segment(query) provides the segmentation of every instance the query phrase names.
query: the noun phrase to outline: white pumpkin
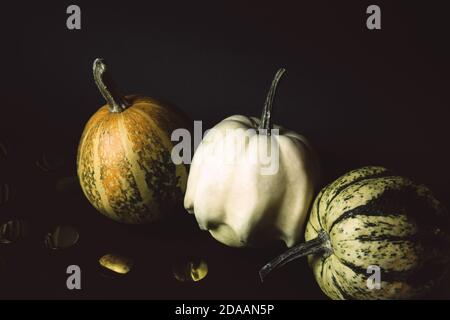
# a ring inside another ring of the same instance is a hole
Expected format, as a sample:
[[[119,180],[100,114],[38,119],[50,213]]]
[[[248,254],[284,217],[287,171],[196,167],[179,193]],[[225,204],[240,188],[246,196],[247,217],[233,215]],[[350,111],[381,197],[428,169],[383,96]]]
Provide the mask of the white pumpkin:
[[[232,116],[222,121],[206,134],[195,153],[190,170],[184,202],[184,206],[190,213],[194,213],[200,228],[209,231],[215,239],[228,246],[239,247],[250,245],[260,245],[273,240],[283,240],[289,247],[301,240],[309,207],[312,201],[319,174],[317,159],[307,140],[301,135],[276,125],[271,126],[271,114],[272,104],[278,82],[285,70],[280,68],[274,79],[268,95],[261,119],[239,115]],[[264,158],[259,155],[269,150],[274,157]],[[248,134],[253,130],[254,134]]]

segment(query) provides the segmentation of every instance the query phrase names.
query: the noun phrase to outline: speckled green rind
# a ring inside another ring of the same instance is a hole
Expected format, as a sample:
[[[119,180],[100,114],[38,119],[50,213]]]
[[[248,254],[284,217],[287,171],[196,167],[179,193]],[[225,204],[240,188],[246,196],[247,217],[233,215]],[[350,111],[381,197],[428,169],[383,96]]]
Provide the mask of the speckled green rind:
[[[447,272],[449,257],[449,220],[448,213],[427,188],[402,177],[397,176],[383,167],[366,167],[347,173],[323,189],[315,200],[305,234],[306,241],[315,238],[320,230],[325,230],[329,236],[333,252],[330,256],[313,255],[309,257],[309,261],[321,289],[332,299],[403,299],[417,297],[429,290]],[[369,290],[367,280],[370,275],[367,271],[368,265],[378,265],[381,271],[381,288]]]

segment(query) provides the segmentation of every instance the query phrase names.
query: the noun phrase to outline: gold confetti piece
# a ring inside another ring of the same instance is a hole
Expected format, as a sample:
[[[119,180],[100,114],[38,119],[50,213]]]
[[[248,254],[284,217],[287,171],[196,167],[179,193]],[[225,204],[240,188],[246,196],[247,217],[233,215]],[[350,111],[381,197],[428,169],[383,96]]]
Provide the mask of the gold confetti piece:
[[[28,222],[21,220],[10,220],[0,225],[0,243],[7,244],[15,242],[24,238],[28,236],[30,227]]]
[[[173,274],[176,279],[181,282],[197,282],[203,279],[207,276],[208,272],[208,266],[206,262],[202,259],[194,259],[186,261],[180,262],[175,263],[173,267]]]
[[[103,256],[102,256],[99,260],[100,265],[107,269],[119,274],[126,274],[131,271],[132,268],[134,264],[133,260],[129,258],[120,255],[114,254],[107,254]]]
[[[45,240],[45,244],[47,248],[56,250],[57,249],[65,249],[70,247],[74,245],[78,242],[79,237],[79,233],[74,227],[67,225],[60,225],[55,227],[52,231],[46,235]]]

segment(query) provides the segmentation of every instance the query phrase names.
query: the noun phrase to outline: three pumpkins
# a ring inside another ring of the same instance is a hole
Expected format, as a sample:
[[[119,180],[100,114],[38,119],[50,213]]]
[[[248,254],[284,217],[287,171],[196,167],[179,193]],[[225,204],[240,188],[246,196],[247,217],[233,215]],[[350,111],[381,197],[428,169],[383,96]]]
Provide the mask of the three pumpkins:
[[[123,96],[112,81],[107,65],[102,59],[96,59],[93,65],[94,79],[107,104],[99,109],[91,118],[86,125],[80,141],[77,158],[77,172],[83,192],[94,207],[103,214],[117,221],[132,224],[151,222],[161,218],[166,212],[170,212],[176,204],[182,201],[186,187],[187,169],[183,164],[175,165],[171,159],[172,142],[170,137],[173,129],[189,126],[184,116],[166,105],[152,98],[137,95]]]
[[[87,123],[80,142],[77,159],[77,171],[83,191],[91,203],[101,212],[112,219],[126,223],[144,223],[159,219],[184,198],[185,209],[194,214],[200,227],[210,232],[214,238],[227,245],[237,247],[263,243],[275,239],[282,239],[290,249],[264,266],[260,272],[261,280],[270,272],[302,256],[307,256],[317,282],[324,293],[333,299],[401,299],[417,297],[427,292],[448,272],[450,258],[450,225],[448,213],[427,188],[380,167],[367,167],[349,172],[324,188],[318,195],[310,209],[319,174],[317,159],[307,140],[301,135],[272,124],[272,105],[278,83],[284,71],[280,68],[269,91],[261,119],[238,115],[227,118],[214,127],[216,135],[207,134],[195,154],[188,179],[187,169],[183,164],[175,165],[171,159],[172,144],[170,136],[174,129],[189,126],[183,115],[154,99],[142,96],[122,96],[111,79],[106,65],[101,58],[94,61],[94,79],[107,104],[98,110]],[[264,146],[276,146],[279,151],[279,161],[277,169],[273,174],[261,175],[261,163],[227,163],[215,162],[212,153],[220,150],[217,156],[225,158],[230,152],[239,158],[244,158],[252,151],[238,150],[233,143],[224,148],[214,148],[223,142],[223,134],[229,129],[245,131],[255,129],[257,133],[246,140],[246,146],[261,146],[262,137]],[[380,287],[368,288],[369,269],[374,266],[380,269]],[[306,242],[294,245],[299,242],[309,209],[311,210],[305,233]],[[271,138],[272,129],[278,130],[279,134]]]

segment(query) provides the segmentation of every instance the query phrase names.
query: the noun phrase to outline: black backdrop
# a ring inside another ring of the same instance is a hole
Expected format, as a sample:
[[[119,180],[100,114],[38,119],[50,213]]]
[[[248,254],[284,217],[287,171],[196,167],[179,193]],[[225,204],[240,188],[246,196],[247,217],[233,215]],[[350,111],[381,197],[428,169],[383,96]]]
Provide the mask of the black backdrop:
[[[76,149],[85,121],[104,103],[93,82],[90,68],[95,57],[107,58],[119,86],[127,93],[141,93],[169,100],[196,120],[202,120],[204,129],[233,114],[259,115],[271,80],[277,68],[283,66],[288,70],[276,97],[274,122],[309,136],[321,156],[325,184],[351,168],[370,164],[386,166],[429,186],[446,205],[450,207],[450,155],[448,139],[449,100],[448,89],[449,61],[447,8],[439,1],[376,1],[382,11],[382,30],[370,31],[365,27],[367,1],[211,1],[207,3],[192,1],[129,1],[124,2],[100,1],[75,1],[82,11],[82,30],[70,31],[66,27],[68,1],[1,4],[1,88],[0,139],[8,149],[8,157],[0,160],[0,178],[13,184],[16,190],[14,199],[0,210],[0,222],[19,217],[30,220],[34,230],[30,240],[0,248],[0,256],[6,266],[1,274],[0,297],[80,298],[323,298],[305,262],[292,263],[261,286],[257,276],[257,268],[283,248],[278,244],[271,248],[235,250],[222,246],[197,229],[193,218],[181,211],[176,220],[142,228],[119,225],[95,212],[79,192],[61,193],[54,191],[58,178],[74,175]],[[205,280],[195,285],[179,283],[172,278],[170,267],[173,259],[185,255],[202,256],[209,262],[210,272]],[[42,236],[52,225],[66,222],[77,227],[82,237],[76,247],[60,252],[51,252],[43,247]],[[135,257],[137,268],[124,279],[111,279],[100,276],[97,269],[97,257],[111,251]],[[64,168],[46,174],[35,167],[35,161],[44,153],[58,153],[66,159]],[[70,264],[81,265],[83,290],[74,293],[65,288],[65,267]]]

